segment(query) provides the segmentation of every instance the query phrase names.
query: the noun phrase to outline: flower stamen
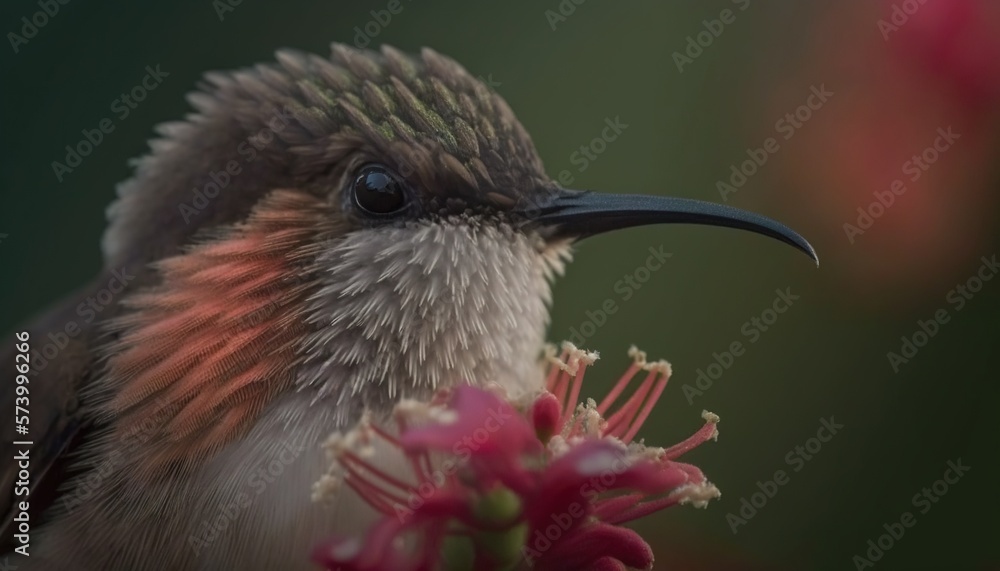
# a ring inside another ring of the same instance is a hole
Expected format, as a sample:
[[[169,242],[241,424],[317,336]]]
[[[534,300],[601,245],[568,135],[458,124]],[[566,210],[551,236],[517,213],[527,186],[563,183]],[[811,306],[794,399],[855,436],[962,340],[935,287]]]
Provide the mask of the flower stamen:
[[[650,568],[653,561],[651,548],[635,531],[619,526],[673,505],[688,504],[701,507],[721,494],[697,467],[674,459],[717,435],[718,416],[703,411],[704,425],[686,440],[667,449],[632,441],[652,412],[672,373],[667,361],[648,362],[645,353],[632,346],[629,352],[633,362],[598,406],[594,399],[579,402],[586,370],[599,356],[564,342],[558,356],[553,346],[546,348],[546,391],[523,402],[508,399],[505,391],[463,386],[437,392],[430,402],[403,401],[393,410],[394,431],[374,425],[366,413],[356,429],[330,438],[325,446],[335,465],[314,485],[314,497],[322,497],[345,485],[382,516],[360,541],[337,536],[315,552],[314,558],[328,569],[350,571],[424,571],[432,569],[522,569],[526,565],[537,570]],[[398,475],[376,465],[373,456],[386,450],[400,452],[411,474]],[[561,530],[559,539],[550,537],[542,547],[537,537],[548,534],[554,520]],[[647,372],[628,397],[622,398],[640,371]]]

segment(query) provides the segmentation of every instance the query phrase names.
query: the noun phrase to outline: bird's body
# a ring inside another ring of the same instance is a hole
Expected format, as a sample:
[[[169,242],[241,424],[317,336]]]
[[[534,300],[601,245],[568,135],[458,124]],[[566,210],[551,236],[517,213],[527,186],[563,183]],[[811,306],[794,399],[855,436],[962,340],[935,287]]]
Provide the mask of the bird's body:
[[[630,207],[606,207],[615,221],[590,230],[572,222],[595,207],[591,195],[561,190],[546,175],[529,137],[504,101],[454,62],[430,50],[412,58],[387,47],[379,54],[335,45],[331,59],[280,51],[277,63],[231,74],[209,74],[203,91],[190,97],[199,113],[163,126],[149,156],[138,162],[135,177],[121,186],[103,245],[106,268],[97,286],[115,271],[134,277],[32,381],[32,392],[50,400],[35,410],[34,511],[46,493],[53,499],[18,569],[308,569],[310,547],[336,529],[353,531],[366,524],[366,509],[348,493],[334,506],[311,502],[311,486],[328,467],[319,445],[329,434],[355,421],[365,409],[384,416],[402,397],[426,397],[439,388],[462,383],[498,383],[514,396],[543,389],[538,359],[548,321],[551,279],[561,271],[573,238],[631,224],[682,220],[665,206],[643,206],[641,221]],[[714,209],[694,220],[750,228],[802,246],[785,228]],[[92,291],[86,291],[27,329],[40,342],[64,323]]]
[[[457,183],[471,193],[502,180],[496,198],[516,202],[508,190],[535,186],[545,179],[529,139],[499,98],[452,62],[430,51],[415,59],[391,50],[378,54],[336,47],[333,60],[282,52],[279,64],[211,78],[212,88],[191,98],[201,113],[184,123],[167,124],[132,180],[123,185],[104,244],[107,268],[137,275],[94,323],[84,355],[49,367],[87,367],[87,381],[79,386],[85,421],[97,424],[75,454],[83,473],[60,492],[43,528],[35,532],[27,569],[133,569],[309,569],[310,547],[336,527],[363,525],[361,506],[327,506],[311,502],[311,487],[328,468],[321,441],[369,408],[383,413],[402,396],[416,397],[462,380],[488,379],[516,390],[538,390],[542,381],[535,363],[547,320],[548,280],[566,250],[511,227],[470,218],[464,204],[435,219],[367,230],[347,218],[334,188],[362,161],[410,160],[410,176],[432,190]],[[232,160],[243,170],[205,204],[196,203],[193,189],[201,189]]]

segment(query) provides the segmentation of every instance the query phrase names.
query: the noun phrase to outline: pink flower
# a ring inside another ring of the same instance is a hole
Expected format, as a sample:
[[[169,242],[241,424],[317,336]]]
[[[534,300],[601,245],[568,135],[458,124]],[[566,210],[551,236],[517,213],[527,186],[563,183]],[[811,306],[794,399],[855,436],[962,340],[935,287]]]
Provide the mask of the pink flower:
[[[394,411],[395,432],[375,425],[366,417],[352,432],[332,437],[327,446],[334,461],[330,474],[316,484],[319,497],[345,483],[382,516],[363,536],[335,537],[315,550],[314,559],[326,568],[352,571],[468,569],[489,570],[528,568],[548,570],[651,568],[653,560],[651,548],[637,533],[621,525],[680,502],[701,507],[720,494],[696,466],[675,461],[681,454],[716,436],[718,417],[705,411],[703,428],[685,441],[665,450],[631,442],[662,392],[671,372],[667,362],[646,363],[645,354],[632,348],[633,364],[602,402],[578,403],[585,372],[598,356],[565,344],[560,359],[551,351],[547,390],[522,407],[489,390],[463,386],[439,394],[430,404],[404,400]],[[398,450],[408,459],[412,474],[403,479],[378,468],[368,457],[375,442]],[[647,373],[629,398],[616,407],[616,403],[640,371]]]

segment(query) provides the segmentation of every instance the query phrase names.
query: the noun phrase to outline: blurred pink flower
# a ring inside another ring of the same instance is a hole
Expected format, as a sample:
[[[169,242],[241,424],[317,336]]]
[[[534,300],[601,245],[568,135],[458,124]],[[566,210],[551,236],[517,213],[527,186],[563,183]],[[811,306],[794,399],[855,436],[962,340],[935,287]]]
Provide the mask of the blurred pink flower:
[[[912,65],[927,75],[938,80],[939,86],[949,91],[969,112],[977,113],[994,104],[1000,97],[1000,36],[996,35],[999,13],[996,3],[988,0],[950,0],[945,2],[925,0],[883,0],[883,21],[893,24],[903,22],[885,38],[894,53],[904,65]]]
[[[812,83],[821,82],[835,94],[782,149],[774,162],[783,195],[776,201],[795,206],[830,231],[822,247],[836,276],[865,295],[844,295],[845,299],[904,304],[944,292],[971,259],[977,259],[996,219],[995,164],[1000,114],[1000,4],[986,0],[884,0],[874,4],[841,3],[820,8],[803,55],[801,72],[778,85],[766,84],[773,106],[766,115],[780,117],[795,106]],[[942,144],[941,131],[956,134]]]

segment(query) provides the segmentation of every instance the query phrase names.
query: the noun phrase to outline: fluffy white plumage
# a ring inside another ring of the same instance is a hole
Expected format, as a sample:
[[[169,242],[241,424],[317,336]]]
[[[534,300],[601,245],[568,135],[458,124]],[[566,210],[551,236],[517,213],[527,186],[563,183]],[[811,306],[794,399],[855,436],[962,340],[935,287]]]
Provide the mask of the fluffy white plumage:
[[[386,410],[401,397],[413,397],[457,382],[498,382],[515,393],[541,388],[541,370],[536,363],[548,320],[551,278],[561,273],[569,254],[568,244],[548,245],[538,237],[503,224],[464,216],[446,220],[414,223],[403,227],[367,229],[341,237],[319,257],[321,287],[308,303],[307,320],[315,328],[304,345],[307,356],[297,382],[318,388],[317,398],[334,398],[340,415],[358,414],[358,399],[369,407]]]

